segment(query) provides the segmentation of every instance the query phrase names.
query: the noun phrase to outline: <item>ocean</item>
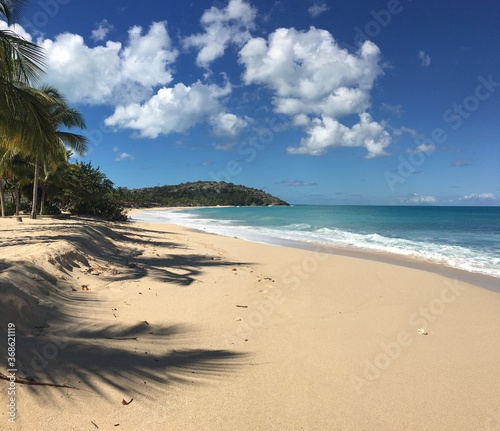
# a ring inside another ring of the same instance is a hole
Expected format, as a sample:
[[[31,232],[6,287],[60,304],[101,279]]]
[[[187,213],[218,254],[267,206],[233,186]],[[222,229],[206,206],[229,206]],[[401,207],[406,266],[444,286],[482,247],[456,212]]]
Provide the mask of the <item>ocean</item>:
[[[420,206],[342,206],[295,205],[288,207],[275,206],[265,207],[217,207],[175,210],[150,210],[138,214],[132,219],[139,221],[174,223],[216,234],[237,237],[251,241],[276,244],[302,243],[308,245],[330,246],[403,256],[450,267],[500,278],[500,207],[442,207]]]

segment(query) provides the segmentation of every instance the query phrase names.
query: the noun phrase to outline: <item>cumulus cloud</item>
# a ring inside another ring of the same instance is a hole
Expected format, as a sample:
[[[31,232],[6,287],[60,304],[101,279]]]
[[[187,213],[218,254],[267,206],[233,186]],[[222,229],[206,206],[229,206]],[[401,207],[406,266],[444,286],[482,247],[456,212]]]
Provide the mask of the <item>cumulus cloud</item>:
[[[213,133],[217,136],[221,137],[236,138],[241,132],[248,124],[247,121],[239,117],[234,114],[225,112],[221,112],[210,119],[213,129]]]
[[[423,67],[429,67],[431,62],[430,56],[422,50],[420,50],[418,54],[418,57]]]
[[[30,42],[33,42],[32,37],[22,26],[17,24],[15,25],[10,25],[10,26],[4,21],[0,21],[0,31],[6,31],[6,30],[10,31],[14,33],[18,36]]]
[[[386,155],[385,148],[389,145],[391,141],[389,133],[384,129],[384,125],[373,121],[371,117],[368,113],[361,113],[359,122],[350,128],[342,124],[334,118],[324,116],[320,119],[314,119],[309,127],[306,129],[307,137],[301,140],[299,147],[288,147],[287,150],[290,154],[299,154],[320,155],[324,154],[329,147],[363,147],[367,149],[368,153],[366,157],[371,158]]]
[[[129,30],[128,40],[125,46],[118,42],[108,41],[103,45],[90,48],[80,35],[68,33],[58,35],[54,40],[48,39],[37,42],[46,49],[48,60],[46,81],[61,90],[71,102],[94,104],[116,103],[125,99],[138,101],[149,97],[154,86],[169,84],[173,79],[170,67],[178,55],[177,50],[173,48],[164,22],[153,23],[145,35],[141,27],[135,26]]]
[[[183,42],[185,47],[193,47],[198,49],[197,64],[203,67],[208,67],[210,63],[223,55],[227,47],[231,44],[242,46],[251,36],[250,31],[255,28],[255,20],[257,11],[248,3],[243,0],[230,0],[226,8],[220,9],[214,6],[204,12],[201,22],[204,32],[186,37]]]
[[[314,5],[310,7],[309,6],[308,12],[310,16],[314,18],[329,10],[329,8],[325,2],[317,1],[315,1]]]
[[[251,38],[240,51],[240,61],[245,67],[243,78],[246,84],[262,84],[268,86],[274,93],[273,101],[276,112],[292,116],[294,124],[305,127],[309,137],[302,140],[299,148],[290,148],[289,152],[296,154],[323,154],[328,147],[343,146],[361,146],[368,150],[368,157],[384,155],[384,150],[390,143],[390,137],[382,124],[375,122],[366,111],[370,106],[370,93],[376,78],[383,73],[380,63],[381,57],[379,47],[367,40],[354,55],[339,47],[332,35],[328,31],[311,28],[307,31],[281,28],[272,33],[267,40],[260,38]],[[357,114],[361,121],[350,128],[342,124],[337,119]]]
[[[155,138],[162,134],[168,134],[174,132],[184,132],[197,124],[209,120],[217,112],[222,112],[220,99],[232,91],[229,83],[222,87],[212,84],[204,84],[199,81],[189,86],[179,83],[172,87],[161,87],[156,94],[144,103],[134,103],[118,106],[113,114],[104,121],[106,125],[118,128],[125,128],[136,130],[140,137]]]
[[[101,22],[97,24],[97,28],[93,30],[91,34],[91,38],[95,41],[101,41],[105,39],[109,33],[114,27],[105,19],[101,21]]]

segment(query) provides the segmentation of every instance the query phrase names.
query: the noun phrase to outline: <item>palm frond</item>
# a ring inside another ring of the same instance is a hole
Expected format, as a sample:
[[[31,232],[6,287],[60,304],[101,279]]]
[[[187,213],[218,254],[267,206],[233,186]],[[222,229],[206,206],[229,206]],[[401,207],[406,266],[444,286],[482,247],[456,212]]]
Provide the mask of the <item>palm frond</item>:
[[[39,81],[43,73],[44,67],[46,66],[45,55],[45,50],[41,47],[19,36],[11,30],[0,30],[0,75],[5,79],[22,82],[27,84]]]
[[[56,133],[59,139],[65,143],[69,148],[73,150],[77,153],[82,156],[84,155],[87,149],[88,140],[85,136],[68,132],[64,132],[58,131]]]
[[[0,106],[6,109],[0,109],[0,129],[5,141],[8,146],[22,149],[30,153],[35,142],[52,141],[56,140],[55,131],[49,113],[46,108],[47,99],[33,92],[31,88],[16,86],[0,78]]]
[[[2,15],[9,24],[16,22],[23,8],[28,2],[27,0],[0,0],[0,18]]]

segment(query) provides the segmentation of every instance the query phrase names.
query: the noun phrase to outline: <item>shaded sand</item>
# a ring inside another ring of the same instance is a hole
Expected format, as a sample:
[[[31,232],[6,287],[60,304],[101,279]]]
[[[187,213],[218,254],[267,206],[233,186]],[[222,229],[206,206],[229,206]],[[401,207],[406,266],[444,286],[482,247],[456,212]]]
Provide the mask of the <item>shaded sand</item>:
[[[1,380],[0,429],[39,430],[397,430],[465,430],[500,429],[500,388],[499,293],[431,272],[357,258],[261,244],[190,231],[177,226],[140,223],[112,225],[87,219],[25,221],[0,220],[0,300],[1,314],[0,371],[7,375],[7,322],[16,324],[17,376],[41,382],[70,385],[79,389],[16,384],[16,424],[8,423],[8,381]]]

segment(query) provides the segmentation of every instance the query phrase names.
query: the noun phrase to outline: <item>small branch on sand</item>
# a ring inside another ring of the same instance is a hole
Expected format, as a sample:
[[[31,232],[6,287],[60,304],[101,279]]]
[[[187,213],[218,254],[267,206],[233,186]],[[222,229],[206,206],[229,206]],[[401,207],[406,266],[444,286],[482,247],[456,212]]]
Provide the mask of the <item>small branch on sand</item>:
[[[39,382],[33,379],[29,378],[22,378],[16,377],[13,379],[1,373],[0,374],[0,379],[11,381],[13,381],[20,384],[35,385],[46,386],[63,388],[76,389],[80,389],[78,388],[73,386],[62,384]]]
[[[106,339],[115,340],[136,340],[139,338],[137,337],[106,337]]]

